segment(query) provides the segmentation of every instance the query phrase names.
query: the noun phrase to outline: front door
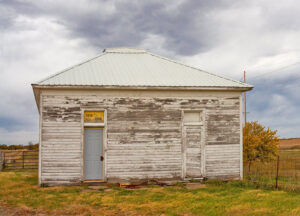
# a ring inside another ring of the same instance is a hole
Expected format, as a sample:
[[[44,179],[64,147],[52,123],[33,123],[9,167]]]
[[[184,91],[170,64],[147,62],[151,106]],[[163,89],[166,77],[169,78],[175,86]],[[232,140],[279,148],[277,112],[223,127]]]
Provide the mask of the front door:
[[[84,140],[85,138],[84,147],[84,174],[85,180],[102,180],[103,178],[103,129],[87,128],[85,128],[84,133]]]

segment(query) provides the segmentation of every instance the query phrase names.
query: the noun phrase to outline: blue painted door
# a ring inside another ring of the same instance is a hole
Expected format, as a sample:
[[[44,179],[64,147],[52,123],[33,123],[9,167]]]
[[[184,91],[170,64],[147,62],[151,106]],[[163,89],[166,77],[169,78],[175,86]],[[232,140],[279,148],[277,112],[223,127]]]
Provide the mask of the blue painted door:
[[[87,128],[89,129],[85,129],[84,138],[85,138],[84,147],[84,172],[85,180],[99,180],[103,179],[103,156],[104,158],[103,151],[103,129],[97,129]]]

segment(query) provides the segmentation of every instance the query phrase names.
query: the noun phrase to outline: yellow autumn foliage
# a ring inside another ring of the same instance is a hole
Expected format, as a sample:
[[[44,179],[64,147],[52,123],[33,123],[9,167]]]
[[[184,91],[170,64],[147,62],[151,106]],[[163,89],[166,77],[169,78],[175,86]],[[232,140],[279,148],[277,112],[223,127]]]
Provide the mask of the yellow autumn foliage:
[[[243,155],[244,163],[247,163],[250,170],[251,163],[255,161],[265,162],[270,161],[276,159],[278,151],[279,138],[278,138],[276,129],[275,132],[269,128],[266,128],[260,124],[256,121],[251,122],[247,122],[243,129]]]

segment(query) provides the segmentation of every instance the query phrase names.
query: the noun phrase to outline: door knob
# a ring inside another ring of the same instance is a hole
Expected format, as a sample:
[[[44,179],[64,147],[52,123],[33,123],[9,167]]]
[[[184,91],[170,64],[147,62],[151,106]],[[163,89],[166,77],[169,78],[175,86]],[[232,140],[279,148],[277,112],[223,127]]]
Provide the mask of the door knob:
[[[104,159],[104,157],[102,156],[100,156],[100,160],[103,161]]]

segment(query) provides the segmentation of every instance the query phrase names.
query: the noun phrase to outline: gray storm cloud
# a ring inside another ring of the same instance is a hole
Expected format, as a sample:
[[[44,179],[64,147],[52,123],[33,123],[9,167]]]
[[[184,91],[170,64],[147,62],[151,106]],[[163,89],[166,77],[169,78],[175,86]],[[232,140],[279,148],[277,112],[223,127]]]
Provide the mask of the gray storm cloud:
[[[101,52],[106,47],[130,46],[146,48],[151,51],[200,68],[215,73],[231,77],[240,80],[243,72],[246,68],[250,83],[255,85],[255,89],[249,93],[248,107],[250,112],[249,119],[258,121],[277,130],[282,137],[293,137],[298,136],[300,121],[298,114],[300,103],[298,94],[300,79],[299,71],[300,64],[294,64],[300,61],[300,21],[299,17],[300,5],[296,0],[275,2],[266,0],[254,1],[188,1],[182,0],[170,1],[127,1],[123,0],[105,1],[86,0],[70,1],[48,1],[44,0],[34,1],[8,0],[0,0],[0,96],[2,100],[0,107],[0,143],[21,143],[25,144],[29,141],[37,141],[38,135],[38,115],[30,84],[35,81]],[[294,65],[278,71],[276,70],[289,65]],[[272,73],[261,76],[268,72]]]

